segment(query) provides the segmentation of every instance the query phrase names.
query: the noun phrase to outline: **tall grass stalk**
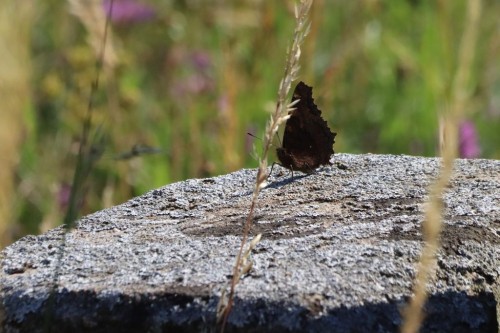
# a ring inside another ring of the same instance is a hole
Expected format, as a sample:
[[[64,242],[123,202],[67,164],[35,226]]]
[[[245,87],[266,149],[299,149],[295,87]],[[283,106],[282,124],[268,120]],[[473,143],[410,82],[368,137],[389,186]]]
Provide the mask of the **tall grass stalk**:
[[[465,107],[471,96],[470,82],[471,70],[475,53],[481,12],[481,0],[468,0],[467,5],[467,15],[464,31],[460,45],[457,69],[453,80],[449,105],[444,111],[442,117],[444,121],[441,146],[442,164],[440,174],[438,178],[431,188],[423,225],[423,235],[425,243],[420,257],[419,266],[413,290],[413,296],[403,313],[404,319],[401,332],[406,333],[418,332],[423,319],[423,307],[427,298],[426,286],[434,271],[436,254],[440,246],[439,239],[442,226],[443,194],[453,174],[453,166],[457,153],[458,132],[457,125],[463,116]]]
[[[74,0],[69,0],[73,13],[82,21],[89,31],[89,42],[96,51],[95,78],[91,85],[86,114],[83,124],[76,164],[68,206],[64,221],[64,225],[67,230],[72,228],[78,216],[78,209],[83,199],[83,186],[94,164],[100,156],[102,147],[99,147],[100,135],[98,131],[93,140],[96,146],[90,142],[94,97],[99,86],[100,75],[104,64],[107,64],[106,68],[112,68],[114,63],[114,57],[113,53],[105,52],[107,42],[110,19],[105,17],[104,12],[100,6],[96,8],[101,2],[90,1],[87,6]],[[110,3],[110,12],[111,12],[113,4],[113,0]],[[94,17],[98,21],[91,21]],[[101,44],[97,46],[97,39]]]
[[[295,7],[295,14],[296,24],[292,44],[288,50],[284,74],[279,86],[277,103],[275,110],[272,114],[266,127],[263,143],[263,150],[259,161],[259,165],[249,211],[244,226],[242,239],[233,269],[229,295],[226,301],[224,294],[221,296],[218,315],[218,321],[221,322],[221,332],[224,332],[228,317],[231,311],[234,301],[235,288],[242,275],[250,269],[252,263],[247,263],[243,255],[253,218],[255,208],[260,190],[266,186],[267,175],[267,160],[272,141],[278,130],[279,126],[289,118],[288,114],[293,108],[296,103],[286,104],[286,100],[291,87],[292,82],[296,80],[300,68],[299,61],[301,53],[301,46],[309,31],[310,26],[307,20],[308,14],[312,4],[312,0],[301,0],[299,5]],[[252,249],[260,238],[259,234],[247,249],[246,254],[249,254]]]
[[[90,35],[102,28],[102,33],[97,35],[102,36],[101,45],[97,54],[97,58],[95,66],[95,78],[91,85],[85,118],[83,123],[81,136],[79,144],[79,149],[74,173],[68,207],[64,220],[64,232],[58,253],[52,286],[47,307],[48,311],[45,320],[45,328],[47,332],[51,331],[52,317],[55,301],[55,293],[57,289],[62,260],[65,250],[68,232],[75,226],[79,213],[79,209],[84,198],[84,188],[85,182],[91,171],[95,162],[100,158],[103,149],[99,147],[99,131],[91,141],[93,104],[95,95],[99,86],[100,75],[105,57],[105,52],[110,19],[102,15],[100,21],[91,23],[96,26],[89,30]],[[71,0],[73,13],[84,22],[90,23],[89,13],[96,12],[95,7],[96,1],[87,4],[95,9],[92,11],[80,4],[75,7],[75,1]],[[110,13],[112,10],[113,4],[113,0],[110,0]],[[92,37],[90,40],[92,45]]]

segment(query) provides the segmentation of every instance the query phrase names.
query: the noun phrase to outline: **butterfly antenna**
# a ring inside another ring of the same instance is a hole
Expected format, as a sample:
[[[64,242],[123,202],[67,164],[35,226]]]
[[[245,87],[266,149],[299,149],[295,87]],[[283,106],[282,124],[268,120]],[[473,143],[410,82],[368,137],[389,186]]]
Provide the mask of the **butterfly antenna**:
[[[260,137],[256,136],[253,134],[249,132],[247,132],[247,135],[257,139],[262,140]]]

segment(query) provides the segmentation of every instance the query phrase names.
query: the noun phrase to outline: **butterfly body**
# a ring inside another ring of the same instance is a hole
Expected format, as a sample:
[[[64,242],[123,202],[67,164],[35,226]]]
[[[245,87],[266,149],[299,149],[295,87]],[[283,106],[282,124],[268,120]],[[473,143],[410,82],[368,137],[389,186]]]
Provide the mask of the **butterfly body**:
[[[297,170],[306,173],[310,173],[320,166],[330,164],[330,158],[334,153],[333,146],[336,133],[332,133],[326,122],[321,116],[321,112],[314,103],[312,95],[312,88],[300,81],[294,91],[292,102],[300,98],[300,101],[295,105],[295,109],[289,113],[290,117],[285,124],[285,129],[283,137],[282,147],[277,149],[277,155],[281,165],[293,171]]]

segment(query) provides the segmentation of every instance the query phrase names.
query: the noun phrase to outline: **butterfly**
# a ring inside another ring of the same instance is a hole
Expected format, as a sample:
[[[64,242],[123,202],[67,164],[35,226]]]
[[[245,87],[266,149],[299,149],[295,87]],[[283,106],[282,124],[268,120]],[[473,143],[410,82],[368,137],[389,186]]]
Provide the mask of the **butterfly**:
[[[289,112],[290,118],[286,121],[282,144],[282,147],[277,148],[277,156],[282,166],[287,168],[293,171],[297,170],[306,173],[311,173],[317,168],[322,165],[330,165],[330,158],[334,153],[333,146],[335,137],[337,133],[332,132],[328,126],[327,122],[321,117],[321,112],[314,103],[312,95],[312,88],[301,81],[297,85],[293,93],[292,102],[301,99],[295,106],[295,109]]]

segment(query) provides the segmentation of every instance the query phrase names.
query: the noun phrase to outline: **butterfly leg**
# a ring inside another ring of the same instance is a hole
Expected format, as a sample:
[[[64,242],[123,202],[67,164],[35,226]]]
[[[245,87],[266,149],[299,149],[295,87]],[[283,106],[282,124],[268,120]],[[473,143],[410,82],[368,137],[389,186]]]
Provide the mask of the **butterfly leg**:
[[[273,161],[273,165],[272,163],[271,169],[267,177],[268,180],[270,176],[271,176],[273,171],[274,165],[277,165],[284,166],[278,163],[274,162]],[[294,171],[292,166],[290,166],[290,169],[292,174],[292,178],[294,178]]]
[[[269,178],[272,174],[275,163],[276,164],[278,163],[274,162],[273,163],[271,167],[271,170],[267,177],[268,180]]]

